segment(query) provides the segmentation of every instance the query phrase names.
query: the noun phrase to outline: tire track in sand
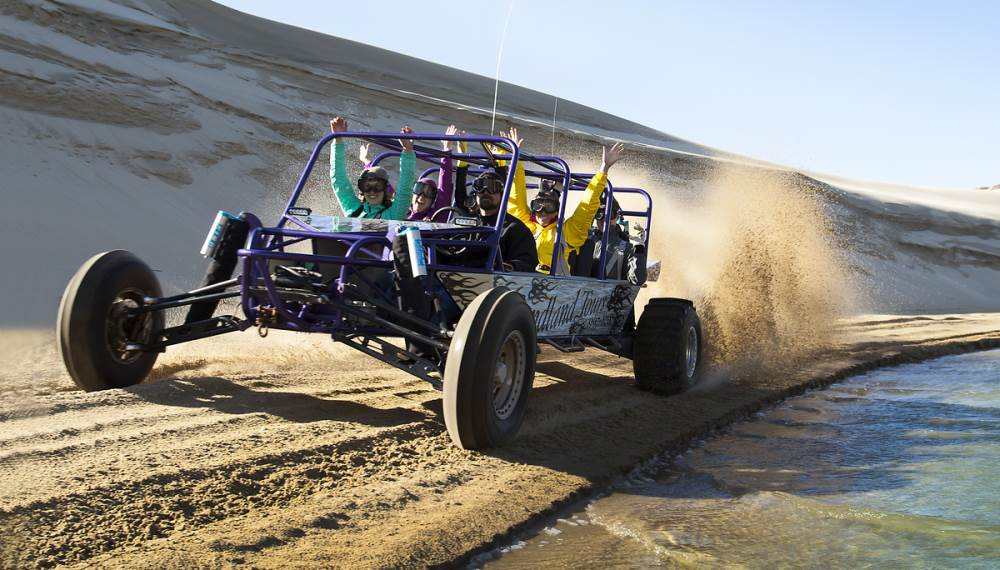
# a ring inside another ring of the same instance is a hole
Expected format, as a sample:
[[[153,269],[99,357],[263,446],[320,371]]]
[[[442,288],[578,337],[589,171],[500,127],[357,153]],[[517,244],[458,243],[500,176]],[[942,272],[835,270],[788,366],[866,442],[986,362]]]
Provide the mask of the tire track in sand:
[[[60,434],[50,418],[41,416],[0,421],[0,428],[17,421],[20,434],[36,438],[11,441],[23,463],[6,472],[18,477],[16,486],[3,477],[3,496],[16,498],[0,511],[0,567],[48,567],[58,563],[90,566],[180,568],[212,566],[391,567],[449,564],[485,547],[664,449],[674,449],[785,396],[875,366],[1000,344],[1000,315],[951,321],[931,320],[920,326],[859,326],[835,348],[777,374],[746,373],[737,379],[714,379],[702,388],[679,396],[662,398],[633,389],[629,361],[593,352],[580,357],[543,352],[522,435],[511,448],[488,454],[463,452],[452,445],[442,425],[439,392],[417,390],[421,383],[380,365],[354,370],[343,379],[331,376],[330,360],[315,358],[289,369],[286,354],[272,360],[259,355],[238,367],[228,347],[218,368],[209,363],[192,377],[186,372],[115,395],[61,393],[35,398],[38,406],[66,405],[62,414],[84,428],[102,424],[121,407],[127,412],[114,423],[83,435]],[[63,454],[31,455],[32,447],[59,444],[78,443]],[[150,469],[143,461],[163,457],[163,464]],[[100,445],[87,445],[87,438],[107,436]],[[110,464],[116,468],[112,477],[100,475]],[[59,484],[31,483],[32,477]]]

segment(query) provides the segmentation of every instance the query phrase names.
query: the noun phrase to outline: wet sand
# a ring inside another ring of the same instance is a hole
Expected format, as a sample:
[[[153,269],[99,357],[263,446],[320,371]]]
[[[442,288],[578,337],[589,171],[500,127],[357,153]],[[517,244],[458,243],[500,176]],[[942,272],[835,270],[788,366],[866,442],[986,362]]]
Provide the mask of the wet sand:
[[[47,331],[5,331],[5,369],[0,379],[0,505],[0,567],[92,566],[177,568],[246,565],[261,567],[410,567],[458,563],[567,503],[599,488],[638,463],[664,451],[683,448],[694,439],[790,395],[875,367],[1000,345],[1000,313],[926,317],[870,316],[841,322],[831,348],[765,370],[743,371],[737,381],[716,373],[704,387],[667,399],[636,390],[629,361],[593,351],[571,356],[544,351],[522,434],[509,449],[485,455],[454,448],[442,424],[440,394],[422,382],[315,336],[276,333],[262,341],[251,332],[189,344],[165,353],[149,382],[130,389],[88,394],[71,390]]]

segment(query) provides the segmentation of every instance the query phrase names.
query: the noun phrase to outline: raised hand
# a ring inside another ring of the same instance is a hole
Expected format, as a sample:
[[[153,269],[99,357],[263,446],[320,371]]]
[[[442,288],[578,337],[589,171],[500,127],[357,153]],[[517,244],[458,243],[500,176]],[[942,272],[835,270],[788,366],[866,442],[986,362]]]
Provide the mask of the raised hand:
[[[348,130],[348,124],[346,120],[342,117],[337,116],[330,121],[330,128],[332,133],[345,132]]]
[[[624,155],[624,144],[621,142],[616,142],[609,150],[606,146],[602,152],[602,159],[601,172],[607,173],[612,166]]]
[[[501,132],[501,136],[508,138],[516,143],[519,148],[523,145],[524,139],[522,138],[518,138],[518,132],[516,128],[512,126],[507,132]]]
[[[404,151],[411,152],[413,151],[413,143],[412,139],[400,138],[399,141]],[[405,126],[399,131],[403,134],[412,134],[413,130],[408,126]]]
[[[360,147],[359,153],[358,157],[363,165],[367,166],[370,161],[369,153],[370,151],[370,143],[363,143]]]
[[[459,131],[455,125],[451,125],[446,128],[445,134],[451,136],[457,135]],[[450,150],[452,148],[452,144],[456,141],[443,140],[442,143],[442,149],[446,151]]]

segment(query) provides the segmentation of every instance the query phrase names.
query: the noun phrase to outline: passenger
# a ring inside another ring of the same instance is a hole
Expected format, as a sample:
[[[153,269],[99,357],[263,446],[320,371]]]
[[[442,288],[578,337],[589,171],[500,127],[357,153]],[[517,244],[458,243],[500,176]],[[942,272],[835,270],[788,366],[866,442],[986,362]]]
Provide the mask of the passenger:
[[[413,186],[415,157],[412,140],[400,138],[399,141],[403,149],[400,158],[399,192],[395,199],[390,195],[388,174],[383,167],[368,167],[362,173],[357,182],[357,193],[349,182],[346,165],[345,144],[341,139],[335,140],[331,154],[331,185],[345,216],[393,220],[405,220]],[[331,133],[347,132],[349,126],[343,117],[336,117],[330,121]],[[404,127],[400,133],[407,134],[414,132],[408,127]]]
[[[537,271],[559,275],[569,275],[569,254],[577,251],[587,238],[590,227],[600,205],[600,198],[606,186],[608,170],[623,156],[624,144],[618,141],[609,149],[605,147],[600,168],[590,181],[579,204],[563,224],[562,240],[564,245],[561,257],[557,262],[559,266],[553,271],[549,265],[552,259],[558,226],[557,222],[561,192],[561,183],[542,179],[538,194],[529,207],[526,194],[526,181],[523,165],[518,164],[508,204],[508,212],[526,224],[534,237],[540,264]],[[516,129],[512,128],[507,136],[521,146]]]
[[[406,214],[406,220],[417,221],[432,221],[433,214],[441,209],[452,205],[454,190],[452,161],[451,157],[442,157],[439,163],[439,172],[437,182],[433,178],[423,177],[414,184],[411,205]],[[369,156],[370,144],[363,144],[360,149],[359,158],[367,169],[372,166]],[[454,141],[444,140],[442,144],[442,150],[447,151],[452,150]],[[452,124],[446,130],[445,135],[456,135],[460,131]]]
[[[616,199],[612,199],[611,218],[612,224],[609,229],[607,255],[605,262],[605,278],[627,280],[635,285],[640,285],[646,281],[646,258],[645,247],[642,243],[632,244],[628,224]],[[599,277],[599,261],[601,256],[603,236],[603,229],[602,218],[606,202],[606,196],[602,196],[599,210],[595,220],[595,226],[591,232],[596,244],[593,255],[592,276]]]
[[[452,206],[454,190],[452,160],[450,156],[440,158],[438,178],[436,182],[431,178],[425,177],[417,181],[413,189],[413,199],[410,209],[407,214],[407,220],[422,220],[433,221],[433,214],[446,207]],[[442,150],[449,151],[454,147],[454,141],[443,140],[442,145]],[[446,130],[445,134],[450,136],[457,135],[458,129],[452,124]]]

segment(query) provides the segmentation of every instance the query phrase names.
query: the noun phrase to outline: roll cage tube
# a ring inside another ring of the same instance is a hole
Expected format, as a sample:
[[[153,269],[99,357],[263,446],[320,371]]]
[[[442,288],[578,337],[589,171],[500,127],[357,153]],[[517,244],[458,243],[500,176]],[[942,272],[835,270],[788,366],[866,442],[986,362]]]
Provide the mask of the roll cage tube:
[[[608,243],[611,225],[611,211],[615,193],[632,194],[637,194],[645,198],[646,206],[645,211],[627,210],[622,209],[621,214],[625,216],[640,216],[646,219],[646,228],[643,245],[645,250],[649,252],[649,243],[651,232],[652,197],[648,192],[640,188],[614,188],[609,179],[606,185],[608,196],[605,203],[602,227],[602,243]],[[594,174],[588,173],[572,173],[574,189],[584,190]],[[606,267],[606,248],[602,248],[601,256],[598,267],[599,275],[603,278]]]
[[[498,167],[498,161],[507,161],[506,177],[500,212],[506,214],[518,161],[530,162],[546,170],[542,171],[526,171],[526,176],[563,180],[563,187],[558,218],[556,240],[549,266],[556,269],[565,246],[563,239],[566,206],[569,190],[584,190],[594,174],[572,173],[563,158],[555,156],[522,154],[516,144],[508,138],[493,136],[426,134],[413,133],[405,137],[414,141],[461,141],[480,144],[485,152],[479,153],[449,151],[413,144],[417,159],[428,162],[444,157],[460,160],[476,166],[469,170],[470,175],[477,175],[486,169]],[[341,138],[356,138],[377,144],[387,149],[372,160],[373,165],[402,152],[398,133],[343,132],[328,134],[317,143],[288,202],[277,227],[281,228],[289,221],[297,223],[294,216],[289,215],[289,210],[294,208],[323,148],[332,141]],[[646,232],[644,245],[648,251],[651,228],[652,201],[648,192],[639,188],[625,188],[615,189],[609,180],[606,185],[607,197],[601,237],[606,243],[610,232],[610,212],[615,192],[639,194],[646,198],[647,206],[645,211],[622,211],[625,216],[643,216],[646,220]],[[499,239],[505,216],[498,215],[497,222],[482,245],[491,248],[487,268],[496,267]],[[497,154],[488,149],[487,144],[504,147],[510,150],[510,154]],[[602,249],[599,269],[602,280],[606,263],[606,250]],[[436,165],[424,170],[424,176],[440,167]]]
[[[486,164],[495,165],[497,160],[502,159],[509,160],[508,169],[499,214],[504,214],[513,182],[515,169],[520,156],[519,147],[509,138],[494,136],[423,134],[412,133],[403,138],[415,141],[463,141],[469,143],[479,143],[487,153],[482,155],[447,152],[414,144],[414,152],[420,157],[434,156],[439,157],[447,155],[469,161],[481,162],[489,157],[493,160]],[[293,219],[288,210],[294,208],[323,148],[333,140],[353,138],[375,143],[392,151],[402,152],[402,147],[399,143],[400,133],[339,132],[326,135],[316,144],[276,227],[280,228]],[[490,248],[488,267],[494,267],[496,262],[500,235],[503,226],[504,216],[498,215],[495,226],[483,245]],[[486,149],[486,143],[510,150],[510,155],[495,156]]]
[[[512,155],[505,155],[470,153],[459,153],[434,149],[423,149],[416,154],[418,159],[430,162],[435,158],[448,156],[454,159],[459,159],[477,165],[477,168],[470,168],[469,173],[476,176],[489,168],[494,167],[497,161],[508,161],[508,181],[516,169],[516,162],[511,161]],[[521,162],[528,162],[547,169],[548,173],[540,173],[536,171],[526,171],[526,175],[550,178],[557,176],[562,180],[564,189],[570,188],[572,174],[568,165],[562,158],[555,156],[520,154],[519,158]],[[382,160],[399,155],[399,151],[391,150],[380,153],[371,163],[376,166]],[[562,199],[560,215],[557,220],[557,237],[561,237],[562,226],[564,219],[565,199]],[[503,211],[506,212],[509,198],[510,188],[505,191],[503,202]],[[424,173],[433,171],[440,167],[436,166],[427,169]],[[558,252],[554,250],[553,263],[558,259]],[[446,140],[444,136],[439,135],[442,140]]]

